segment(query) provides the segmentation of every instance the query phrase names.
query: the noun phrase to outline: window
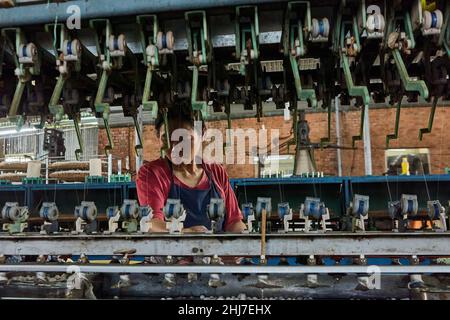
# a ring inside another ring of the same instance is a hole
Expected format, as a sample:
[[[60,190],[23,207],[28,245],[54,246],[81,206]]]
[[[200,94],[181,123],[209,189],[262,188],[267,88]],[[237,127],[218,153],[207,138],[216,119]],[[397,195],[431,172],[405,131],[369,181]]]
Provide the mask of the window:
[[[411,175],[431,174],[430,165],[430,160],[429,149],[425,148],[416,148],[414,149],[389,149],[385,151],[385,157],[386,171],[388,175],[401,175],[402,171],[402,164],[403,158],[406,158],[409,164],[409,170]]]
[[[263,178],[264,177],[289,177],[293,175],[294,161],[294,155],[271,155],[259,160],[257,156],[254,158],[255,168],[255,176]]]

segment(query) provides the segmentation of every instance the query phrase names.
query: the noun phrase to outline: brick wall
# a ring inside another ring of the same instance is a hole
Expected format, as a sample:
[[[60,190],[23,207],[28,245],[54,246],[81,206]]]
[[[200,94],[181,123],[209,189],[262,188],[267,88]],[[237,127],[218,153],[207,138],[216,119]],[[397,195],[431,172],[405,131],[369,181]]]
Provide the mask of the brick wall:
[[[450,166],[450,126],[447,121],[450,117],[450,108],[444,107],[437,107],[432,134],[424,135],[423,142],[418,139],[419,128],[427,127],[430,107],[411,107],[402,109],[399,131],[399,139],[391,140],[390,148],[430,148],[431,173],[442,173],[444,168]],[[373,175],[379,175],[385,172],[385,136],[394,132],[395,108],[378,108],[370,110],[369,114],[371,127],[372,157]],[[113,128],[112,133],[115,146],[113,156],[124,160],[126,156],[130,156],[130,163],[133,171],[135,167],[134,138],[134,130],[131,126],[122,128]],[[253,118],[233,120],[232,124],[233,128],[261,128],[263,124],[267,130],[274,129],[279,129],[281,142],[290,134],[291,122],[285,122],[282,116],[262,118],[260,124]],[[356,144],[356,150],[350,150],[342,149],[342,155],[343,175],[364,175],[364,165],[363,142],[359,140]],[[347,111],[341,113],[341,145],[351,148],[352,136],[359,134],[360,120],[360,111]],[[331,175],[337,175],[337,154],[334,148],[315,150],[316,163],[319,170]],[[327,133],[327,113],[308,113],[306,117],[311,129],[310,137],[312,142],[319,142]],[[149,160],[156,159],[159,155],[159,146],[153,126],[144,127],[144,159]],[[251,163],[242,165],[228,165],[227,169],[230,177],[253,177],[255,168]],[[227,121],[214,121],[207,124],[209,128],[215,128],[225,132]],[[101,129],[99,133],[99,153],[102,153],[107,140],[105,130]],[[334,112],[332,116],[331,142],[336,144],[335,119]],[[281,149],[280,153],[285,155],[286,149]]]

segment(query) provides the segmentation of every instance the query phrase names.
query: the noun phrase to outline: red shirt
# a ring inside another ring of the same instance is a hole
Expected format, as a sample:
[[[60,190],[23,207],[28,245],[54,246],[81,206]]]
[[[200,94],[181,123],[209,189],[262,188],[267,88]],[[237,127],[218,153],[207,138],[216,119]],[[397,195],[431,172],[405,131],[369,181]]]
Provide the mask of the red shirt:
[[[165,204],[169,194],[172,178],[172,174],[166,160],[160,158],[150,162],[145,162],[140,169],[136,180],[137,192],[140,205],[149,205],[153,210],[153,218],[164,220],[163,208]],[[216,186],[217,190],[225,201],[226,213],[225,224],[224,229],[227,230],[228,226],[242,220],[243,217],[241,212],[235,195],[230,185],[228,176],[223,166],[216,164],[210,164],[204,163],[203,167],[210,175]],[[203,175],[197,186],[193,188],[186,185],[175,176],[173,176],[174,183],[184,188],[189,189],[205,190],[209,188],[209,182],[207,174],[203,173]]]

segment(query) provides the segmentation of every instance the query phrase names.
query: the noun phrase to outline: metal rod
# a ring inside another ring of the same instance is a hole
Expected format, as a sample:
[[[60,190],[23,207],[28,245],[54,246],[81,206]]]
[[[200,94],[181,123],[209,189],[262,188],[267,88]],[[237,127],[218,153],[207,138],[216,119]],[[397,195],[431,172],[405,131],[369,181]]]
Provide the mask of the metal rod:
[[[335,113],[336,129],[337,145],[339,146],[341,145],[341,141],[340,120],[340,113],[339,115],[340,101],[339,96],[335,96]],[[336,149],[337,153],[337,160],[338,172],[338,176],[342,176],[342,165],[341,150],[342,149],[338,148]]]
[[[67,255],[84,253],[88,255],[113,255],[119,248],[136,249],[136,255],[148,256],[155,255],[190,256],[194,255],[199,256],[215,255],[224,256],[247,256],[258,257],[261,253],[260,249],[261,239],[260,234],[203,234],[175,236],[167,234],[133,234],[91,235],[76,235],[64,234],[44,236],[34,233],[26,233],[22,235],[0,235],[0,254],[9,255]],[[266,234],[266,256],[291,256],[306,255],[329,256],[358,256],[362,254],[368,257],[375,256],[391,257],[416,255],[423,256],[445,257],[450,256],[450,248],[449,244],[450,232],[431,232],[397,233],[371,232],[359,233],[334,232],[327,234],[308,234],[304,233],[280,234]]]
[[[60,264],[56,265],[48,264],[12,264],[10,265],[0,265],[0,272],[66,272],[71,273],[75,272],[88,273],[193,273],[215,273],[232,274],[239,273],[262,274],[310,274],[347,273],[355,274],[362,273],[371,274],[375,273],[384,274],[412,274],[435,273],[450,273],[450,265],[389,265],[358,265],[336,266],[267,266],[261,265],[249,266],[217,265],[154,265],[150,266],[134,265],[94,265]]]
[[[161,0],[157,1],[139,0],[115,1],[117,0],[79,0],[63,3],[47,3],[35,5],[21,6],[0,10],[0,27],[20,26],[27,25],[53,22],[57,15],[61,21],[73,15],[74,9],[79,11],[79,15],[83,20],[86,19],[142,14],[142,12],[153,13],[167,11],[169,7],[171,11],[178,11],[219,7],[255,4],[270,2],[286,2],[286,0],[195,0],[191,1],[181,0],[176,1],[172,0]]]
[[[372,167],[371,146],[370,126],[369,115],[369,107],[370,106],[366,105],[363,108],[365,109],[364,116],[363,138],[364,140],[364,151],[365,171],[365,175],[372,175]]]

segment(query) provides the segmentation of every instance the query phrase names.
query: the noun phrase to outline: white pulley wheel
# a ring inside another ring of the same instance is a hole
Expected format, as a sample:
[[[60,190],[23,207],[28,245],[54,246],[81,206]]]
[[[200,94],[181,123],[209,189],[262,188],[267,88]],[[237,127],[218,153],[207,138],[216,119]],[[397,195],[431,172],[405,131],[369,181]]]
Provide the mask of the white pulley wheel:
[[[384,32],[385,22],[383,15],[376,13],[375,14],[369,15],[367,19],[366,26],[367,29],[369,33],[378,32]]]

